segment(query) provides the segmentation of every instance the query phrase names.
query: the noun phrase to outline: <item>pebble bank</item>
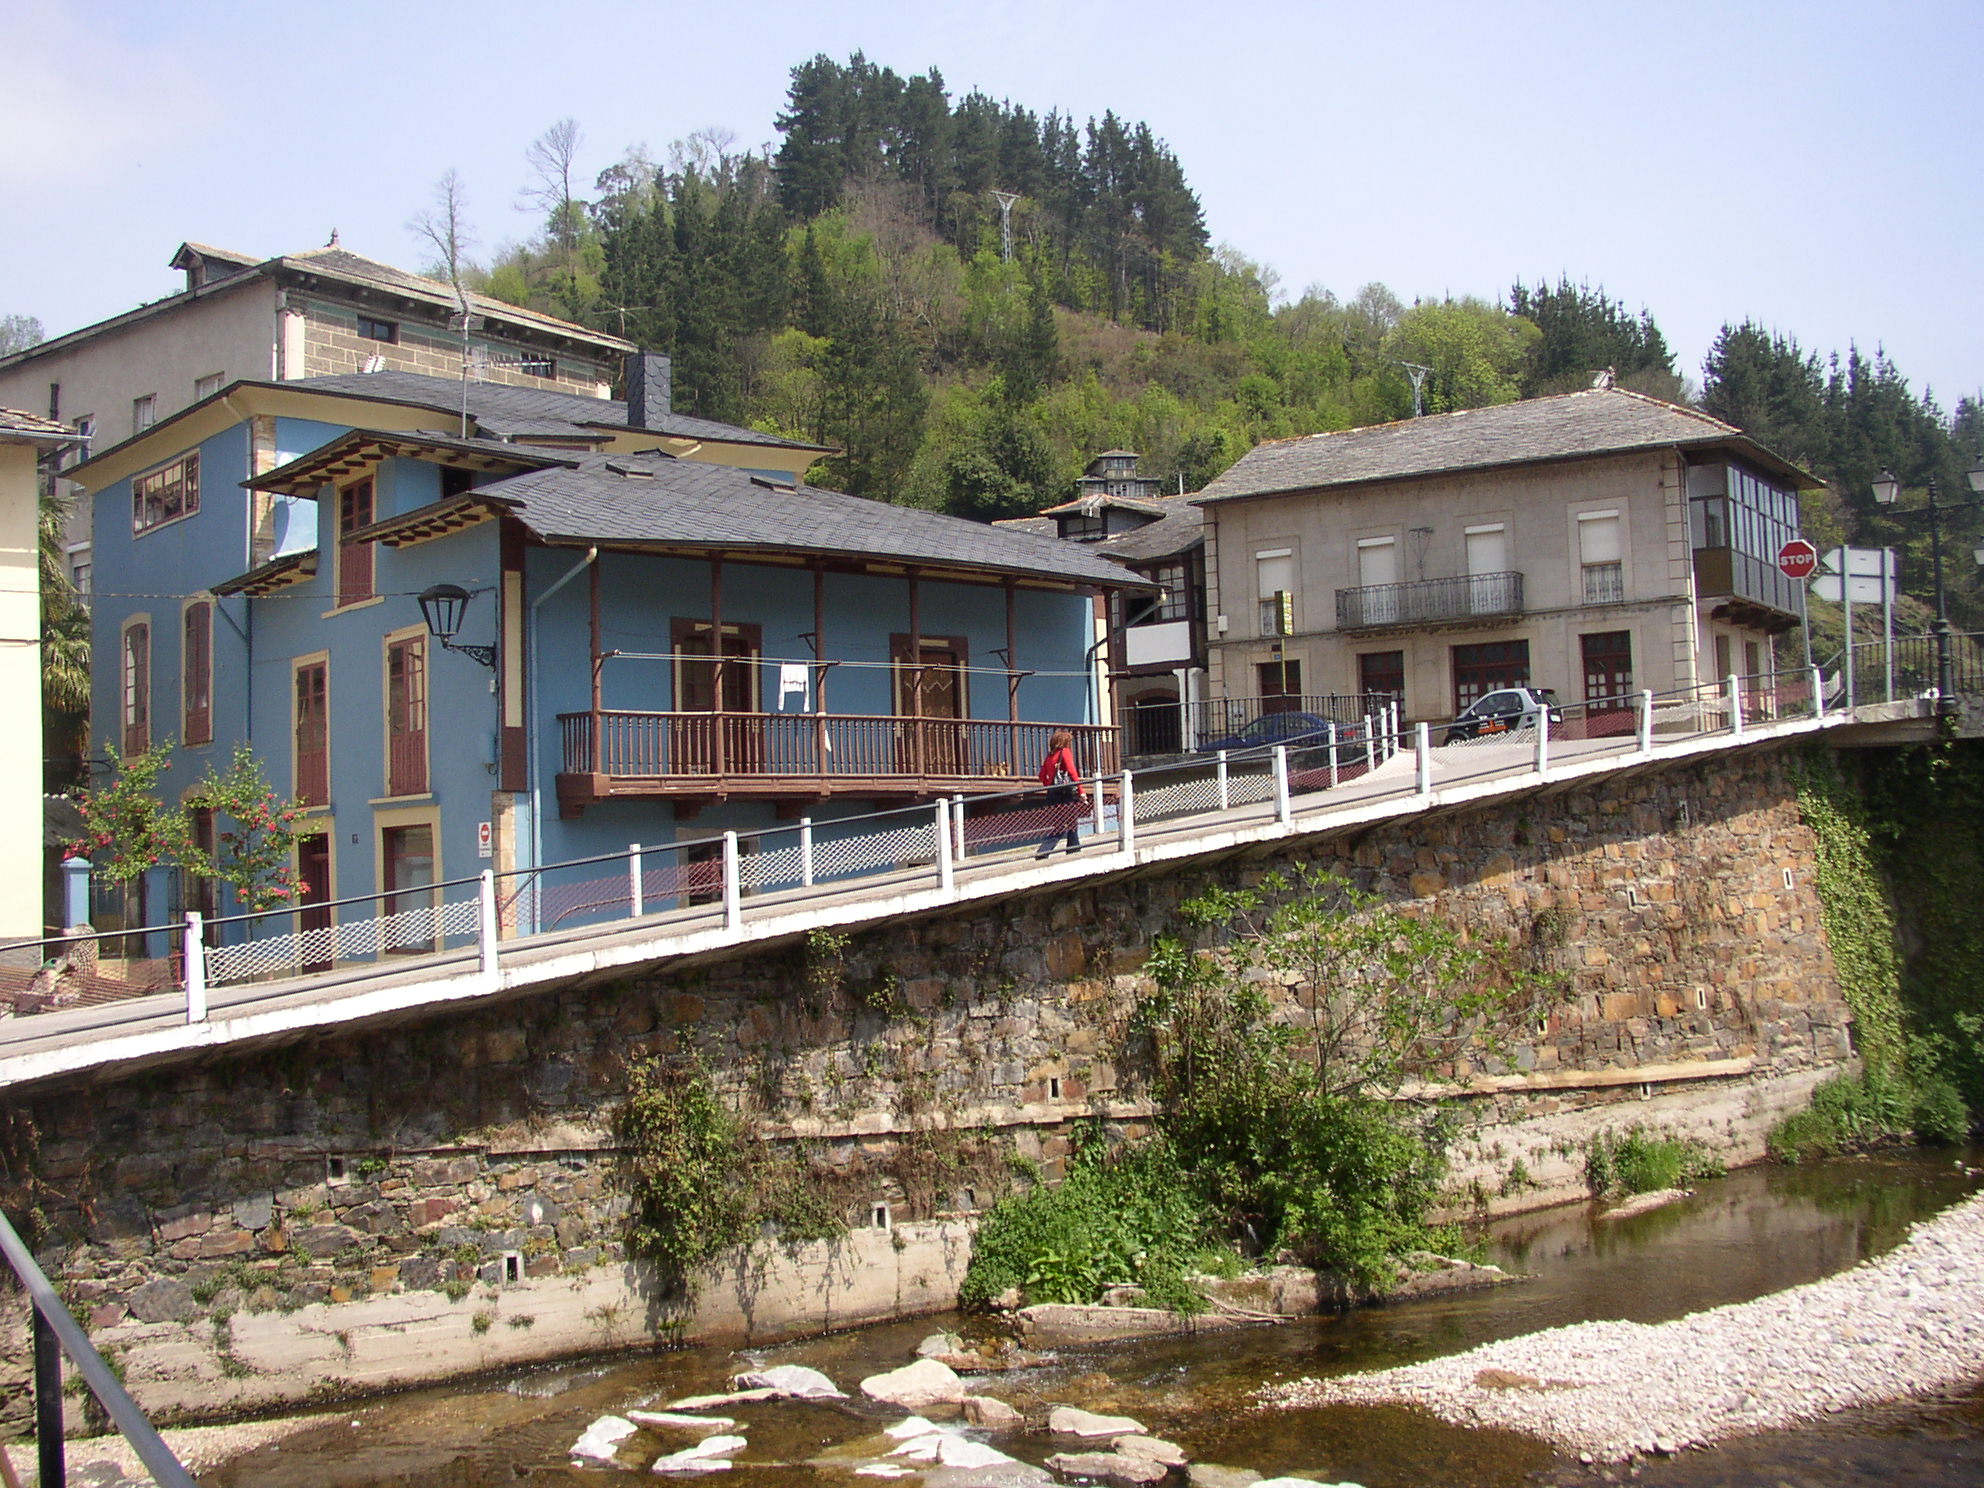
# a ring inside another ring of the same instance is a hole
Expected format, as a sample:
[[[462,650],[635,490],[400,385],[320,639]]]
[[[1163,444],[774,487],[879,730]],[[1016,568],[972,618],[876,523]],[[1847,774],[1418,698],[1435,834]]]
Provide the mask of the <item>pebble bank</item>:
[[[1294,1381],[1262,1391],[1263,1402],[1288,1408],[1345,1403],[1400,1403],[1420,1406],[1449,1423],[1523,1431],[1593,1461],[1615,1461],[1783,1427],[1846,1409],[1933,1393],[1984,1377],[1984,1194],[1921,1224],[1894,1251],[1822,1281],[1656,1325],[1606,1320],[1552,1329],[1420,1364],[1362,1375]]]

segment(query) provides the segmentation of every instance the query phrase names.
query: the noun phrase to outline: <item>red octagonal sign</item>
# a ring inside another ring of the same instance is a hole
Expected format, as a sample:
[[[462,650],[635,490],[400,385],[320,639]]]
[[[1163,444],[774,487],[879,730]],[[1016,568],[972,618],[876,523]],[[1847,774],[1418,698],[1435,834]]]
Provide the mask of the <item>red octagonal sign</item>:
[[[1813,544],[1801,538],[1794,538],[1784,543],[1777,556],[1777,563],[1783,573],[1794,579],[1804,579],[1810,577],[1816,569],[1819,555]]]

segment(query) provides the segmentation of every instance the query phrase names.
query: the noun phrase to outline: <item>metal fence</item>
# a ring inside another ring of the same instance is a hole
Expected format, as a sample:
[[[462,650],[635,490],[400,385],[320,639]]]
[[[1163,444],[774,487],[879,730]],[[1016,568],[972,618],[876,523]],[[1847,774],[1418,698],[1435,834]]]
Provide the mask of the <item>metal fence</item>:
[[[697,841],[631,845],[623,852],[207,922],[196,912],[173,924],[59,937],[0,949],[40,960],[37,990],[0,988],[21,1014],[167,991],[182,999],[187,1022],[206,1021],[212,996],[234,1007],[301,988],[300,977],[364,980],[411,968],[482,977],[493,990],[503,958],[581,928],[665,920],[646,928],[688,938],[737,933],[759,906],[811,907],[892,888],[953,890],[961,873],[1023,867],[1026,853],[1074,849],[1133,855],[1140,836],[1184,836],[1265,819],[1326,821],[1332,809],[1362,808],[1468,784],[1537,778],[1565,761],[1650,753],[1662,744],[1714,736],[1736,740],[1779,723],[1823,716],[1832,706],[1817,669],[1756,676],[1658,694],[1643,692],[1564,706],[1546,724],[1462,740],[1438,724],[1403,725],[1388,698],[1365,729],[1246,751],[1224,751],[1093,779],[1085,801],[1029,788],[964,796],[857,817],[717,833]],[[165,951],[147,980],[103,992],[104,942],[135,936]]]

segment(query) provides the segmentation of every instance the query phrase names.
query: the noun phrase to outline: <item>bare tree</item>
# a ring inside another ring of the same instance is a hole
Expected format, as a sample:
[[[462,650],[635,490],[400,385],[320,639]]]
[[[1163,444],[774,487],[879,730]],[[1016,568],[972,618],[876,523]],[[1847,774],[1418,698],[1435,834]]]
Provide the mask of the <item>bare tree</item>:
[[[0,317],[0,357],[31,348],[44,340],[44,329],[38,318],[26,315],[8,314]]]
[[[463,314],[468,312],[463,282],[464,275],[472,269],[467,256],[474,242],[466,217],[465,192],[457,170],[451,168],[435,183],[430,205],[415,214],[406,226],[434,249],[436,269],[454,287]]]
[[[568,251],[576,245],[577,226],[572,185],[581,132],[576,120],[568,117],[552,125],[525,150],[525,162],[534,178],[519,191],[519,210],[536,209],[545,215],[551,240]]]

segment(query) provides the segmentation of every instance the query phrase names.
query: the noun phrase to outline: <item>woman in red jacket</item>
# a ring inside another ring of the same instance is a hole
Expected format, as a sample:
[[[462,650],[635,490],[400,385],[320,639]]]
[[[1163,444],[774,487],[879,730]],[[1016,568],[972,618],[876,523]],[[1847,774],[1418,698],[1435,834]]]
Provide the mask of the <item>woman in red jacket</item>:
[[[1059,729],[1050,736],[1048,754],[1039,772],[1040,782],[1049,788],[1048,818],[1051,830],[1036,852],[1036,858],[1048,858],[1057,843],[1065,837],[1067,853],[1080,851],[1079,828],[1082,814],[1079,803],[1087,799],[1088,791],[1082,780],[1072,748],[1073,736],[1069,730]]]

